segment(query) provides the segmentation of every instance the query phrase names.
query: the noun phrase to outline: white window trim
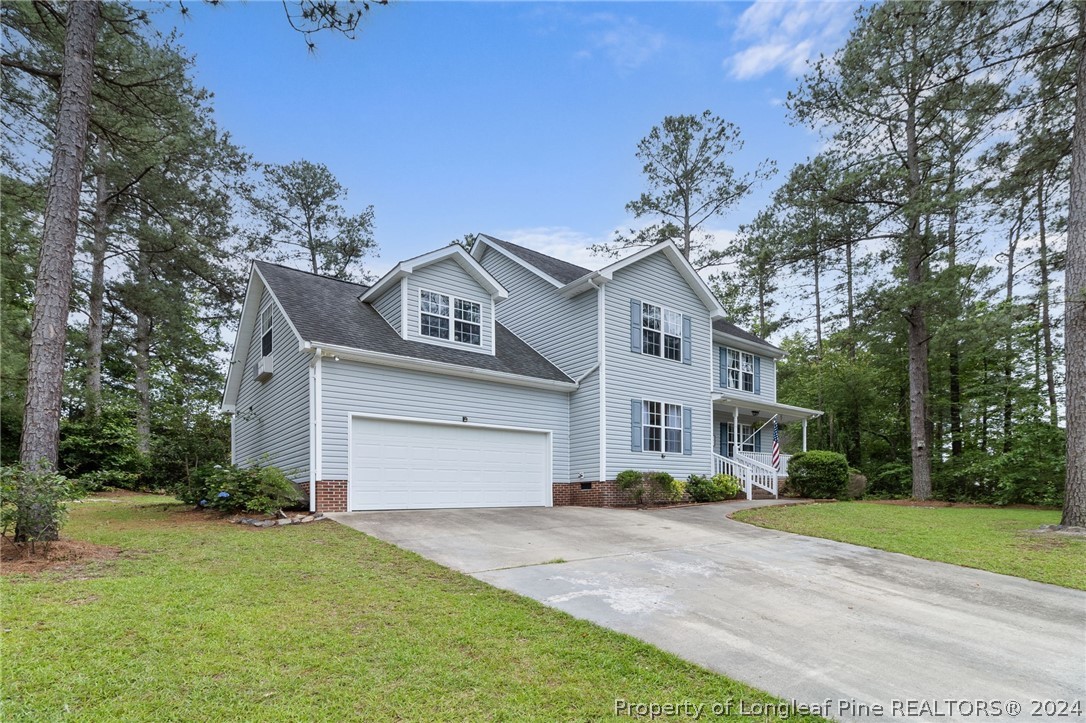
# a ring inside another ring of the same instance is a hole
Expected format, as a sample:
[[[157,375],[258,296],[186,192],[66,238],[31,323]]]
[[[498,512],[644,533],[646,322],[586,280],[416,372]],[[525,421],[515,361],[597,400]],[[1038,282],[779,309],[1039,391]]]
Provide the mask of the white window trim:
[[[727,364],[726,372],[727,386],[726,388],[747,393],[754,393],[755,385],[755,369],[754,359],[756,355],[751,353],[729,347],[725,347],[726,351],[725,355]],[[750,362],[750,389],[745,389],[743,385],[745,371],[743,364],[744,358],[749,358]],[[736,355],[738,362],[737,370],[739,373],[736,385],[732,385],[732,354]]]
[[[641,301],[641,331],[642,335],[641,348],[641,354],[679,363],[683,363],[683,328],[685,315],[675,310],[653,302]],[[644,306],[651,306],[660,310],[660,326],[658,330],[645,327]],[[660,334],[659,354],[652,354],[647,351],[644,336],[644,331],[654,331]],[[679,335],[666,334],[664,328],[664,320],[667,313],[677,314],[679,318]],[[664,355],[665,345],[665,336],[671,336],[678,339],[678,345],[679,355],[677,359],[671,359]]]
[[[472,349],[482,349],[483,306],[482,302],[461,297],[448,293],[420,287],[418,298],[419,302],[417,306],[418,328],[419,337],[425,340],[432,340],[447,343]],[[449,338],[436,337],[424,334],[422,330],[423,326],[422,319],[424,313],[422,309],[422,294],[432,294],[448,297],[448,316],[426,312],[428,315],[447,319],[449,323]],[[455,321],[476,325],[479,329],[479,344],[469,342],[457,341],[455,337]],[[467,322],[455,319],[455,307],[457,301],[475,305],[479,307],[479,322]]]
[[[260,333],[261,355],[261,359],[271,355],[274,349],[274,312],[271,304],[267,304],[260,312],[258,319]],[[271,342],[270,347],[267,353],[264,352],[264,338],[271,333]],[[269,318],[267,329],[265,329],[265,316]]]
[[[642,407],[642,432],[641,448],[642,453],[648,452],[654,454],[683,454],[684,444],[684,406],[656,399],[646,399],[641,399]],[[661,432],[661,450],[649,450],[646,441],[646,428],[657,426],[648,424],[649,415],[646,406],[650,403],[661,404],[661,424],[659,428]],[[678,407],[678,427],[667,426],[667,416],[666,411],[667,406]],[[678,430],[678,450],[667,450],[667,430]]]

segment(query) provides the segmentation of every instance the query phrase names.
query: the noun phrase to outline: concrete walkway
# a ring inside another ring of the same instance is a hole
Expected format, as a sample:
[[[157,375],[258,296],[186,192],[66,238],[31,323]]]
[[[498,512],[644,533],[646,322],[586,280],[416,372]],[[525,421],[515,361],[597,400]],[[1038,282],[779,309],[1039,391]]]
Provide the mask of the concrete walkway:
[[[728,519],[727,513],[776,501],[731,503],[649,511],[565,507],[344,513],[328,515],[340,522],[493,584],[654,644],[684,658],[797,703],[831,707],[826,713],[839,720],[1035,720],[1032,701],[1080,700],[1086,696],[1086,593],[858,546],[761,529]],[[956,701],[1018,702],[1022,711],[1016,715],[965,715]],[[884,706],[882,716],[863,706]]]

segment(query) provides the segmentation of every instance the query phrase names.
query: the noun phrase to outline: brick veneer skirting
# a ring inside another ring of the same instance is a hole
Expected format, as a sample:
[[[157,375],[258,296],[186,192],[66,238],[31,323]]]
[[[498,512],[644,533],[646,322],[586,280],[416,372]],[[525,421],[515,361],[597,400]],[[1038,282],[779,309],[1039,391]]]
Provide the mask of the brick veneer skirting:
[[[629,494],[618,487],[617,482],[610,480],[608,481],[599,481],[564,483],[553,483],[553,505],[558,506],[578,506],[603,507],[632,506],[634,502]]]
[[[347,512],[348,498],[348,484],[346,480],[318,480],[316,484],[315,512]],[[308,493],[308,483],[305,487]]]

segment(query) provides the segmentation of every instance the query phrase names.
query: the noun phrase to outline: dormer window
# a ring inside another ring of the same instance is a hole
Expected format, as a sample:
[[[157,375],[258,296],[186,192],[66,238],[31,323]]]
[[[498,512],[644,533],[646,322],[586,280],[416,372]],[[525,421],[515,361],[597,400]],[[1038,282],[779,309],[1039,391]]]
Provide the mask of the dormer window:
[[[261,325],[262,335],[261,342],[262,356],[269,356],[272,352],[272,329],[273,317],[272,308],[268,307],[263,312],[261,316]]]
[[[424,336],[478,346],[481,345],[481,307],[479,303],[453,297],[430,291],[420,290],[420,333]]]

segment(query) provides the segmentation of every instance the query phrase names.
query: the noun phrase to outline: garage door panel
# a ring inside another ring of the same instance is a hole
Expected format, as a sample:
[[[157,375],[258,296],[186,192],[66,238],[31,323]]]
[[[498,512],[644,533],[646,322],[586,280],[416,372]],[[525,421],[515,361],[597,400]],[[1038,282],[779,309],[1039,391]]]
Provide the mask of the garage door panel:
[[[522,506],[543,506],[549,504],[549,441],[546,433],[422,422],[360,418],[352,420],[351,479],[350,506],[352,510],[375,509]]]

